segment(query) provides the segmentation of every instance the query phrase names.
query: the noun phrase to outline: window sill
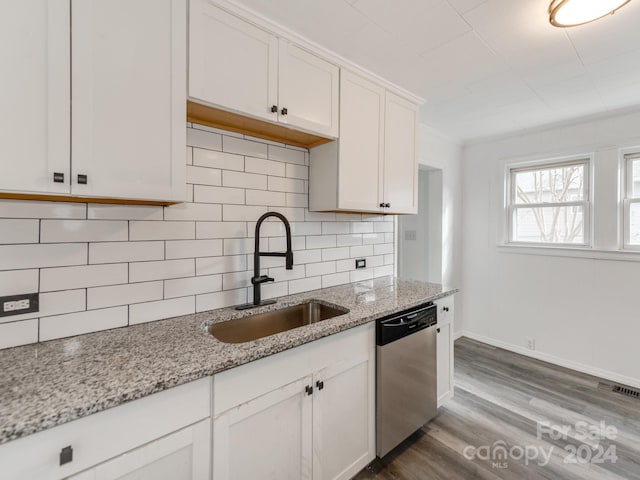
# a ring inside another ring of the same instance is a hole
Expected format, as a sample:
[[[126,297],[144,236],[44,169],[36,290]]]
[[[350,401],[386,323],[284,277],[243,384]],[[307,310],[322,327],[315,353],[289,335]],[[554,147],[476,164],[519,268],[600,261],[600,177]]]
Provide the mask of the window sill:
[[[499,253],[512,254],[531,255],[582,258],[602,260],[625,261],[640,261],[640,250],[609,250],[595,249],[588,247],[578,247],[525,245],[507,244],[498,244],[497,249]]]

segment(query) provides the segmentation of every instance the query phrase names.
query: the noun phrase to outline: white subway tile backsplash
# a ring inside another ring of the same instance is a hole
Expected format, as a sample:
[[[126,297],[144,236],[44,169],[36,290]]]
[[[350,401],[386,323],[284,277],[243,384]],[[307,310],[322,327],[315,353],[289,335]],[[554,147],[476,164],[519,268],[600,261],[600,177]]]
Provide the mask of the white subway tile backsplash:
[[[130,240],[134,241],[141,240],[168,240],[195,239],[195,222],[185,221],[165,221],[161,222],[149,221],[132,221],[130,224]]]
[[[222,176],[222,184],[226,187],[231,187],[255,189],[266,190],[267,188],[267,177],[264,175],[232,171],[223,171]]]
[[[102,220],[41,220],[41,234],[40,239],[41,243],[84,242],[107,241],[128,241],[128,221]],[[158,224],[160,222],[152,222]]]
[[[308,180],[308,176],[309,168],[303,165],[299,165],[288,163],[286,165],[286,177],[291,178],[306,180]]]
[[[102,243],[93,243],[89,244],[89,264],[126,262],[135,261],[148,261],[164,259],[164,242],[158,241],[148,241],[146,242],[124,242]]]
[[[305,190],[304,181],[302,180],[286,178],[272,176],[268,176],[268,190],[273,191],[285,192],[294,193],[306,193]]]
[[[161,280],[175,278],[189,277],[195,275],[195,261],[193,258],[181,259],[158,261],[129,263],[129,282],[142,282],[156,280]]]
[[[97,204],[89,204],[87,212],[89,220],[163,220],[163,207],[159,206],[129,205]]]
[[[38,292],[39,282],[39,269],[30,269],[28,270],[22,270],[6,271],[0,272],[0,296],[5,296]]]
[[[165,290],[164,297],[169,298],[182,297],[192,295],[215,292],[222,290],[222,275],[218,274],[219,275],[207,275],[196,277],[177,279],[166,280],[164,288]],[[195,300],[193,304],[195,305]]]
[[[44,202],[13,200],[0,200],[0,218],[32,218],[39,219],[43,218],[66,219],[87,219],[87,205],[78,203],[52,202]]]
[[[120,263],[118,264],[108,264],[50,268],[44,268],[40,270],[40,291],[43,292],[64,290],[108,285],[123,284],[128,282],[128,263]]]
[[[236,204],[245,205],[245,193],[244,189],[238,188],[218,187],[195,185],[194,187],[194,202],[205,204]]]
[[[228,170],[244,171],[244,157],[239,155],[195,148],[193,150],[193,165],[198,166]]]
[[[222,181],[221,176],[221,171],[222,170],[196,166],[187,166],[186,176],[188,184],[202,185],[220,186]]]
[[[169,207],[165,207],[164,218],[166,220],[189,221],[220,221],[222,218],[222,206],[217,204],[195,203],[180,203]]]
[[[321,275],[331,274],[336,272],[336,261],[330,261],[328,262],[314,263],[306,265],[306,276],[309,277]]]
[[[0,244],[15,244],[38,243],[40,234],[39,229],[40,221],[36,219],[0,219]]]
[[[120,307],[89,311],[49,317],[40,318],[40,323],[39,340],[44,341],[98,331],[127,326],[128,322],[128,306],[120,306]]]
[[[247,303],[247,288],[231,290],[200,295],[196,295],[196,312],[202,312],[208,310],[221,308],[240,304]]]
[[[212,150],[222,150],[222,135],[199,129],[189,128],[187,130],[187,145],[189,146]],[[194,152],[194,158],[195,156],[195,150]]]
[[[308,249],[321,248],[331,248],[337,246],[336,239],[336,235],[318,235],[316,236],[308,236],[306,244]]]
[[[322,276],[322,288],[326,288],[334,286],[339,285],[345,284],[350,282],[350,274],[347,272],[341,272],[343,273],[338,273],[326,275]]]
[[[222,246],[223,244],[221,239],[214,239],[210,240],[188,240],[166,241],[166,256],[167,260],[171,259],[188,258],[192,258],[222,255]]]
[[[129,325],[144,323],[179,316],[195,313],[195,296],[186,297],[136,304],[130,305],[129,310]]]
[[[247,271],[247,255],[232,255],[230,256],[208,257],[196,259],[196,275],[206,275],[217,274],[227,272]]]
[[[267,144],[261,142],[246,140],[229,136],[223,136],[223,151],[225,152],[254,157],[267,158]]]
[[[239,138],[244,138],[243,134],[224,130],[218,128],[197,124],[188,125],[195,129],[201,130],[209,132],[218,133],[227,136],[233,136]]]
[[[321,277],[317,276],[319,277],[314,277],[301,279],[297,280],[293,280],[289,282],[289,294],[294,294],[306,291],[318,289],[322,288]]]
[[[279,147],[281,146],[268,145],[268,158],[272,160],[283,162],[296,164],[301,165],[305,165],[305,152],[302,150],[296,150],[289,148]]]
[[[59,244],[39,244],[17,245],[0,245],[0,270],[7,270],[74,265],[87,264],[87,244],[75,243],[61,243]]]
[[[20,321],[0,324],[0,349],[14,347],[34,343],[38,341],[38,318]]]
[[[290,272],[284,268],[284,257],[261,257],[261,274],[268,274],[277,280],[261,286],[263,299],[394,274],[394,218],[377,215],[308,211],[309,151],[188,123],[186,202],[166,207],[0,200],[0,296],[39,291],[42,300],[38,319],[29,314],[0,320],[0,348],[163,319],[247,302],[251,298],[255,223],[266,211],[283,213],[291,224],[295,266]],[[262,224],[260,251],[284,252],[286,245],[284,224],[273,217]],[[355,271],[355,257],[367,259],[367,268]]]
[[[246,190],[246,205],[283,206],[287,206],[286,199],[286,194],[282,192],[276,192],[260,190]]]
[[[134,283],[121,285],[87,288],[87,309],[96,309],[120,305],[125,305],[144,302],[148,301],[159,300],[163,298],[163,281],[155,281],[143,283]]]
[[[245,157],[245,171],[247,172],[265,175],[272,175],[281,177],[285,177],[286,171],[286,164],[280,162],[258,158],[250,157]]]
[[[215,238],[219,239],[228,238],[243,238],[247,237],[247,222],[228,222],[198,222],[196,229],[196,239],[202,239]],[[208,256],[216,255],[214,254],[209,254]]]

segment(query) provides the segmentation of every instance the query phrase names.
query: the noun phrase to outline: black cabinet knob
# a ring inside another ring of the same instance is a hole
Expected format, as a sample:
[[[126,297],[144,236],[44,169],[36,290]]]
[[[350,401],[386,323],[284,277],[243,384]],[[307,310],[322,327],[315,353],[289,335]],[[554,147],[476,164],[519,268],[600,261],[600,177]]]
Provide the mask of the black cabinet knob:
[[[436,329],[437,333],[440,333],[441,330],[442,329],[438,328]]]
[[[283,115],[287,115],[288,113],[288,109],[285,107],[284,106],[281,110],[281,114]]]
[[[390,208],[391,207],[390,203],[385,203],[384,207],[386,208]]]
[[[277,105],[272,105],[271,108],[271,112],[273,113],[277,113],[278,109]]]
[[[448,312],[449,311],[449,307],[443,307],[443,311]]]
[[[384,203],[380,203],[379,206],[380,208],[384,208],[385,206],[385,204]]]
[[[58,172],[54,172],[53,175],[53,179],[54,183],[64,183],[64,173]]]
[[[73,461],[73,448],[70,446],[66,446],[68,447],[65,447],[61,450],[59,458],[60,466],[64,465]]]
[[[322,390],[324,387],[324,382],[322,381],[316,381],[316,388],[317,386],[318,390]]]
[[[87,175],[83,174],[78,174],[77,179],[77,183],[79,184],[86,185],[88,181],[88,179]]]
[[[305,391],[307,395],[312,395],[313,391],[313,387],[309,385],[308,384],[305,388]]]

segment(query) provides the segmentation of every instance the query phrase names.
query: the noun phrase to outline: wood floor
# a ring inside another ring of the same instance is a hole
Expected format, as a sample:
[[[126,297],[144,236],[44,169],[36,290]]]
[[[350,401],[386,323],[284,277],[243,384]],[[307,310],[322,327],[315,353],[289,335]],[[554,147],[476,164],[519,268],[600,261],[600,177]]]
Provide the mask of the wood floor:
[[[527,479],[572,480],[640,479],[640,400],[612,392],[612,385],[606,381],[522,356],[461,337],[455,344],[455,397],[440,409],[438,416],[383,459],[375,461],[355,478],[385,480]]]

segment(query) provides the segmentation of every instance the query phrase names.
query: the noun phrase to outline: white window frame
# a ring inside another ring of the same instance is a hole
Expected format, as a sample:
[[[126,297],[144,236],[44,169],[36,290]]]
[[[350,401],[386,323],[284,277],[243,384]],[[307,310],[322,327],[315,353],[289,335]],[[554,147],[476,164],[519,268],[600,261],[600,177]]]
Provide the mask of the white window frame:
[[[591,155],[578,155],[569,157],[541,160],[519,163],[511,163],[506,165],[505,174],[505,237],[507,245],[518,246],[527,246],[551,248],[575,248],[579,249],[590,248],[592,244],[592,193],[593,163]],[[514,216],[517,208],[555,207],[558,206],[583,206],[584,243],[561,243],[517,241],[513,239]],[[550,168],[571,166],[572,165],[584,165],[584,191],[583,200],[579,201],[550,203],[522,204],[514,204],[515,192],[515,185],[514,176],[521,171],[542,170]]]
[[[633,172],[632,167],[634,161],[640,161],[640,150],[634,149],[623,154],[623,165],[622,169],[623,173],[622,205],[623,211],[622,215],[623,231],[623,249],[635,251],[640,251],[640,245],[635,245],[630,243],[630,216],[631,204],[636,203],[640,203],[640,197],[632,198],[631,194],[633,190]]]

